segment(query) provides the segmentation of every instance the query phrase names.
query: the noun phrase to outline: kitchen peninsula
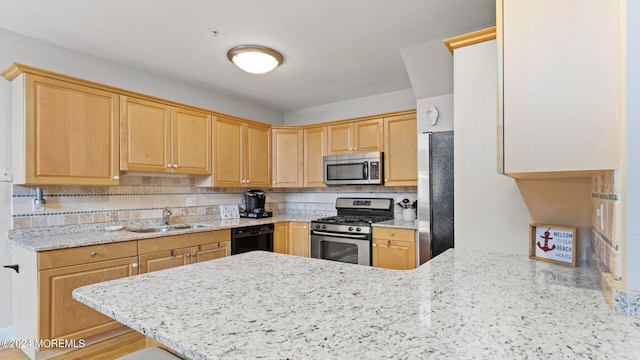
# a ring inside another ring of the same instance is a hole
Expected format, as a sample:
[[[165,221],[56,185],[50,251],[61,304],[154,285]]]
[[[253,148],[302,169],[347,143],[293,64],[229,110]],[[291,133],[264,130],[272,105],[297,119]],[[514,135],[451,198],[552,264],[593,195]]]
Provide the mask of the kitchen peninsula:
[[[72,293],[76,299],[169,347],[188,359],[305,358],[371,358],[542,359],[640,359],[640,320],[613,314],[588,268],[570,268],[529,259],[523,256],[451,249],[412,271],[396,271],[258,251],[78,288]]]

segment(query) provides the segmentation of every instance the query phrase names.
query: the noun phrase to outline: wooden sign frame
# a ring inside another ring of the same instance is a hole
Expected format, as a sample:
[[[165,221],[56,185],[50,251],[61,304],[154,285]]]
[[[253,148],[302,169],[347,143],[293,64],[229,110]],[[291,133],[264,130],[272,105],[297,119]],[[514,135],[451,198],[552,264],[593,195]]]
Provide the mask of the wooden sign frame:
[[[577,258],[577,240],[576,242],[577,228],[560,225],[536,224],[530,224],[530,258],[557,264],[574,267],[576,266]],[[571,249],[567,249],[570,245]]]

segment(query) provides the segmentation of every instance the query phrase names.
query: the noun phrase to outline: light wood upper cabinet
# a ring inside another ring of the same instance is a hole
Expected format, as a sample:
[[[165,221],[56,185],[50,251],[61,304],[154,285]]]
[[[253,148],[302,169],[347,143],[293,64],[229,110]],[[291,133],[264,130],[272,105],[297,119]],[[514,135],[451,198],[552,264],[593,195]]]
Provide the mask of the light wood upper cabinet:
[[[417,179],[418,175],[417,166],[417,126],[416,113],[384,118],[384,173],[386,186],[417,186]]]
[[[304,137],[303,130],[299,128],[284,128],[272,127],[272,159],[273,163],[272,176],[272,187],[300,187],[304,185],[303,176],[304,149],[303,142]]]
[[[372,252],[372,266],[400,270],[406,270],[416,268],[417,259],[416,254],[416,242],[414,230],[390,228],[373,228],[372,237],[373,237]]]
[[[203,112],[184,108],[176,107],[153,101],[125,96],[121,96],[121,169],[127,171],[161,172],[168,173],[211,174],[211,115]]]
[[[383,119],[373,119],[328,125],[327,129],[328,133],[327,139],[328,141],[328,155],[383,151]]]
[[[304,129],[304,187],[320,187],[325,186],[323,182],[323,156],[327,154],[327,126],[321,126],[317,127],[309,127]]]
[[[117,185],[119,181],[118,110],[118,95],[112,92],[46,77],[22,72],[15,65],[6,69],[3,75],[12,81],[13,98],[13,151],[14,183],[21,184],[74,184],[97,185]]]
[[[271,186],[271,126],[255,123],[244,123],[243,127],[245,138],[243,149],[245,149],[244,156],[244,174],[245,186],[254,187],[267,187]]]
[[[540,177],[565,177],[588,176],[594,170],[620,168],[621,111],[623,61],[621,54],[621,2],[593,0],[577,1],[534,1],[498,0],[497,31],[499,71],[499,133],[498,170],[517,178]]]
[[[243,186],[260,187],[271,187],[271,125],[244,121],[234,118],[220,115],[213,121],[213,136],[214,140],[213,155],[213,174],[209,177],[196,177],[196,186],[202,186],[239,187]]]

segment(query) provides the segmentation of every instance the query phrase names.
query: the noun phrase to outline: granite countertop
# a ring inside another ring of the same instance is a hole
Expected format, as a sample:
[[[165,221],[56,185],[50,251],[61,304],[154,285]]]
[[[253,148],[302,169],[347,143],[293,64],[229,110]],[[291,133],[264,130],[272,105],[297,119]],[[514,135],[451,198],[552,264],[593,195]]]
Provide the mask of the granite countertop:
[[[395,228],[400,228],[404,229],[417,230],[418,228],[418,220],[411,221],[407,221],[400,219],[393,219],[391,220],[374,223],[373,222],[372,227]]]
[[[119,231],[103,231],[104,224],[94,224],[82,226],[48,227],[34,228],[23,231],[10,233],[9,240],[11,244],[33,251],[43,251],[84,246],[160,237],[199,232],[233,228],[238,227],[292,221],[301,221],[306,222],[316,219],[318,216],[300,215],[278,215],[270,218],[256,219],[240,219],[196,221],[197,224],[207,225],[203,227],[191,229],[173,230],[169,232],[141,233],[126,231],[127,228],[160,227],[159,225],[151,225],[144,223],[127,227]]]
[[[305,359],[384,359],[640,359],[640,319],[612,314],[589,268],[573,268],[532,260],[525,256],[451,249],[412,271],[397,271],[258,251],[78,288],[73,293],[74,298],[194,360],[211,359],[284,358]]]

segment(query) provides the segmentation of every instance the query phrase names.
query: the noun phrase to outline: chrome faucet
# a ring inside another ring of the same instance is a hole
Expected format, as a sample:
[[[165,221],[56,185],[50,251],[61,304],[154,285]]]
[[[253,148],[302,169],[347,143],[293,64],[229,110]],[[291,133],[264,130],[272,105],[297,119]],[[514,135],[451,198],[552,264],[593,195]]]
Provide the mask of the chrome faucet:
[[[169,225],[170,217],[172,214],[172,213],[167,206],[166,208],[163,209],[162,217],[163,219],[163,225],[167,226]]]

